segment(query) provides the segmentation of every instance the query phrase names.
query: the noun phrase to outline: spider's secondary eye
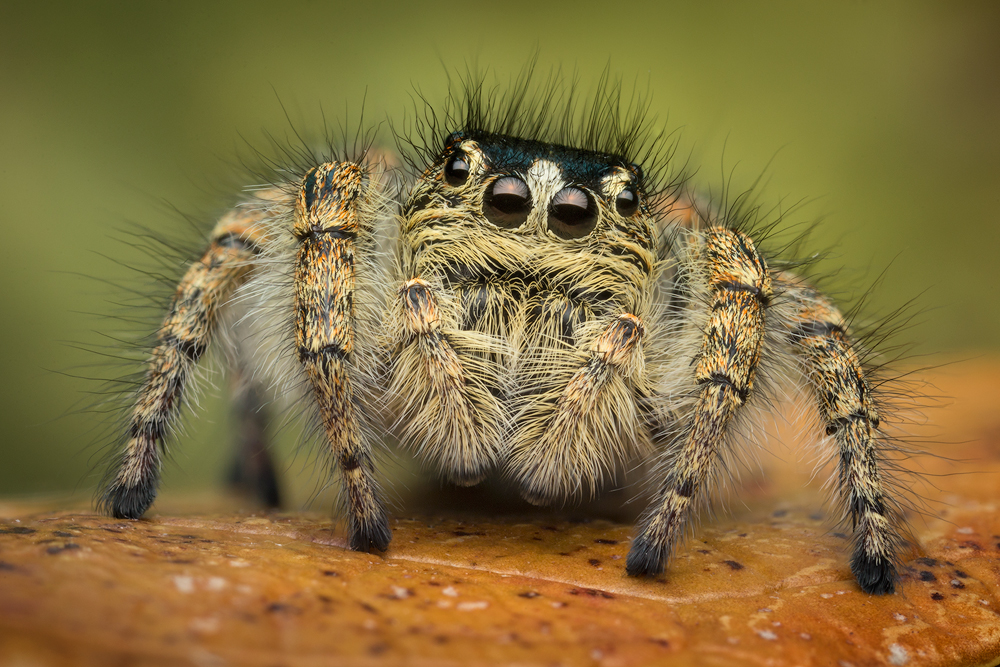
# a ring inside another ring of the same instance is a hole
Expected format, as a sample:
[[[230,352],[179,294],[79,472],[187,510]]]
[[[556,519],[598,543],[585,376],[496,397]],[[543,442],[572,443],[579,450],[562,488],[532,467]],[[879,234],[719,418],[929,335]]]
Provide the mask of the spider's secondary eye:
[[[630,187],[622,191],[616,198],[615,202],[618,213],[625,217],[629,217],[637,211],[639,200],[637,193]]]
[[[448,161],[445,166],[444,173],[446,182],[452,186],[458,186],[463,184],[468,180],[470,169],[468,161],[463,153],[457,153],[448,159]]]
[[[549,229],[558,236],[565,239],[581,238],[592,232],[596,225],[597,219],[597,210],[591,198],[584,190],[574,187],[566,187],[555,194],[549,211],[548,222]]]
[[[526,221],[531,208],[530,191],[524,181],[518,178],[509,176],[501,178],[494,182],[485,195],[483,211],[488,220],[495,225],[509,230],[520,226]]]

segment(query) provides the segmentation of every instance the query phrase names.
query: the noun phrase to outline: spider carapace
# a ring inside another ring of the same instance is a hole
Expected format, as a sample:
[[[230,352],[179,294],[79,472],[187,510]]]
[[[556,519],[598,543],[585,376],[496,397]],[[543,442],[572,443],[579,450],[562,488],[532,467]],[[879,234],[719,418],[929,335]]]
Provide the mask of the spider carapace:
[[[159,476],[163,443],[210,341],[222,347],[245,383],[309,408],[341,482],[351,548],[387,550],[391,536],[372,457],[388,429],[453,484],[474,485],[492,473],[508,475],[531,503],[548,504],[594,492],[615,468],[636,461],[649,462],[651,497],[625,563],[630,575],[660,574],[698,507],[708,496],[729,450],[740,445],[749,405],[767,403],[766,382],[788,377],[811,390],[838,463],[835,487],[855,530],[852,570],[865,592],[880,594],[894,591],[903,519],[889,495],[878,396],[835,304],[757,249],[748,229],[723,207],[699,207],[683,178],[664,184],[662,160],[651,170],[628,128],[614,113],[594,114],[582,132],[559,131],[539,121],[547,111],[542,103],[527,111],[509,107],[500,117],[472,111],[448,130],[461,129],[418,146],[408,181],[366,150],[304,164],[248,197],[217,223],[206,249],[182,277],[149,358],[143,382],[131,399],[120,455],[108,478],[101,504],[113,516],[137,519],[153,503]]]

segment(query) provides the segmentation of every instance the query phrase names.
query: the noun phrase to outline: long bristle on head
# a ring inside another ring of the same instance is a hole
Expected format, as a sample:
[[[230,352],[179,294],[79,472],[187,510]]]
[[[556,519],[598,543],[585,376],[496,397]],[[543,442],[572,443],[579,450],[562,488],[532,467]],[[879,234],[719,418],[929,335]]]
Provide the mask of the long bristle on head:
[[[455,133],[498,135],[551,144],[618,157],[641,168],[646,193],[653,196],[676,189],[684,181],[686,164],[675,161],[678,146],[677,135],[664,130],[651,110],[649,95],[634,85],[630,90],[606,67],[592,86],[585,88],[578,73],[568,77],[557,67],[545,75],[539,73],[535,56],[515,75],[504,81],[497,73],[468,67],[463,73],[449,74],[446,98],[440,102],[415,90],[413,114],[394,128],[400,153],[417,176],[440,159],[449,138]]]

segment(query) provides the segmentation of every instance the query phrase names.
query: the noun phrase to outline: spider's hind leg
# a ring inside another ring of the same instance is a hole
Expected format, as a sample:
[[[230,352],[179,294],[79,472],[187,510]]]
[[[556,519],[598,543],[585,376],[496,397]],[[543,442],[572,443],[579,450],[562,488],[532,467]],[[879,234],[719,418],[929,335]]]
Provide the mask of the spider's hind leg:
[[[99,504],[102,510],[117,518],[138,519],[149,507],[155,498],[160,474],[162,442],[175,420],[197,363],[207,350],[216,329],[220,309],[225,305],[231,293],[250,273],[261,242],[261,211],[252,207],[233,210],[221,219],[213,231],[208,249],[186,271],[175,292],[153,348],[144,379],[136,394],[128,419],[124,447],[114,468],[109,474]]]
[[[269,403],[265,388],[253,378],[252,374],[238,362],[232,373],[233,415],[235,423],[235,440],[234,457],[228,482],[237,492],[254,500],[264,507],[277,508],[281,506],[281,498],[275,466],[269,448],[268,428],[271,414],[268,408]]]
[[[780,275],[777,286],[788,296],[781,308],[787,339],[795,353],[801,357],[807,378],[818,402],[827,435],[835,439],[839,457],[837,488],[852,522],[855,538],[851,569],[862,589],[871,594],[893,593],[898,579],[897,554],[904,541],[900,533],[902,518],[888,494],[886,473],[883,463],[880,421],[876,398],[864,368],[848,337],[847,326],[841,313],[826,297],[793,276]]]

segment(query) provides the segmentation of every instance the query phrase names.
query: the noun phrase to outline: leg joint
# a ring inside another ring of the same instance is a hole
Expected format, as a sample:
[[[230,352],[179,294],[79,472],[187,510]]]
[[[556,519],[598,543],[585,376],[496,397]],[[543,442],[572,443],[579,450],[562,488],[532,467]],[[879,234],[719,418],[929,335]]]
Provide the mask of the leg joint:
[[[419,334],[429,334],[440,327],[440,316],[436,299],[429,284],[421,279],[414,279],[406,282],[400,289],[399,294],[402,301],[407,323],[413,332]]]
[[[791,335],[794,339],[799,340],[811,338],[830,338],[838,334],[842,336],[846,334],[843,328],[838,324],[832,322],[820,320],[808,320],[798,324],[792,332]]]
[[[707,384],[712,384],[728,388],[737,395],[741,403],[745,403],[749,397],[749,388],[738,386],[727,374],[720,372],[713,372],[709,377],[698,380],[698,384],[702,385]]]
[[[724,280],[714,284],[716,288],[722,290],[736,292],[745,292],[751,294],[764,309],[769,306],[771,302],[770,295],[766,293],[760,288],[756,286],[742,282]]]
[[[829,422],[826,427],[826,434],[829,436],[836,434],[840,429],[852,422],[857,421],[866,421],[870,423],[873,428],[878,428],[880,424],[878,417],[872,418],[860,411],[855,411],[845,416],[837,418]]]
[[[299,347],[298,352],[299,358],[301,363],[314,363],[318,361],[327,361],[332,359],[341,360],[348,360],[351,354],[342,347],[339,343],[331,343],[315,351],[310,350],[304,347]]]
[[[167,332],[162,339],[162,343],[177,350],[188,359],[193,362],[197,362],[200,358],[207,350],[207,345],[201,341],[181,338]]]

